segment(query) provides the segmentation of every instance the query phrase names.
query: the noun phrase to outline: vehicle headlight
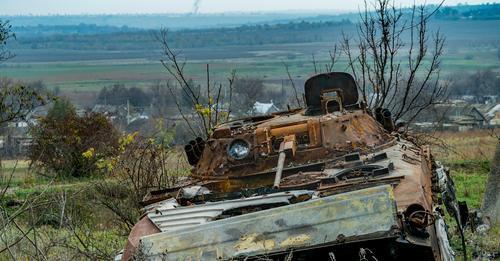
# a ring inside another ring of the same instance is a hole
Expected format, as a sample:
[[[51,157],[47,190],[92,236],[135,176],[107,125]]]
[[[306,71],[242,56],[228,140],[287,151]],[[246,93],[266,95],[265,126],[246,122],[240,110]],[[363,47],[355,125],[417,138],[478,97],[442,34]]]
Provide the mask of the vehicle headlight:
[[[250,146],[248,142],[244,140],[240,139],[234,139],[230,144],[228,150],[228,155],[232,158],[238,160],[244,159],[245,158],[249,155],[250,151]]]

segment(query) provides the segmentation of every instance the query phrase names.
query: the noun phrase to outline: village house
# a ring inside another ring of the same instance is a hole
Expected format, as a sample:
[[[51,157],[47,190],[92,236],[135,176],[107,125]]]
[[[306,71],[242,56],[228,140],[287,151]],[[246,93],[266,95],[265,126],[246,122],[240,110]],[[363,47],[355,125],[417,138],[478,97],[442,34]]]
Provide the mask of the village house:
[[[270,103],[263,103],[256,101],[253,106],[251,113],[253,115],[264,115],[274,113],[280,111],[280,109],[276,106],[274,104],[272,100],[271,99]]]

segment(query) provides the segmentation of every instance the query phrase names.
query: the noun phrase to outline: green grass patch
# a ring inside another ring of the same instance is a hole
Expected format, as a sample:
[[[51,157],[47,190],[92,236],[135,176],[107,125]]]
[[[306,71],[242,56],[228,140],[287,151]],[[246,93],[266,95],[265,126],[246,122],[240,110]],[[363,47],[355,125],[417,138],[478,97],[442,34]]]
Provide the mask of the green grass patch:
[[[471,212],[481,208],[487,180],[490,169],[490,161],[482,160],[455,160],[453,161],[445,162],[445,165],[450,168],[450,173],[455,184],[457,197],[459,201],[466,201]],[[467,260],[472,260],[473,256],[482,253],[495,253],[498,249],[500,242],[499,236],[500,232],[500,227],[499,224],[486,233],[473,233],[469,228],[465,231],[467,254]],[[464,260],[461,243],[461,239],[454,220],[447,214],[446,219],[449,226],[450,240],[451,244],[457,255],[457,260]]]
[[[454,181],[458,200],[462,201],[466,201],[470,208],[475,209],[479,209],[481,206],[489,171],[490,171],[490,161],[459,160],[445,163],[450,169],[452,178]]]

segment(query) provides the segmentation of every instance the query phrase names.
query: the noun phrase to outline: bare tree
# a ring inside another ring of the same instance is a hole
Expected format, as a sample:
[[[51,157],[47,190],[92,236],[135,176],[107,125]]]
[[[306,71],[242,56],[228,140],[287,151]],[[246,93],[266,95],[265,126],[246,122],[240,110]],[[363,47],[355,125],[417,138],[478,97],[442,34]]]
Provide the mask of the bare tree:
[[[397,8],[388,0],[374,0],[371,11],[369,4],[365,1],[364,11],[360,13],[360,21],[355,39],[344,34],[341,44],[341,48],[348,61],[348,67],[359,84],[362,101],[372,108],[388,108],[392,113],[395,120],[404,120],[410,122],[425,109],[442,101],[447,92],[447,85],[440,82],[440,64],[445,39],[442,34],[438,31],[430,35],[428,24],[431,17],[438,9],[442,3],[432,10],[424,5],[418,6],[413,6],[408,13],[405,9]]]
[[[36,106],[45,101],[38,91],[33,88],[26,87],[25,84],[15,83],[9,79],[1,78],[0,81],[0,125],[12,121],[24,118],[28,112],[32,110]],[[0,20],[0,63],[12,58],[15,55],[6,48],[9,39],[16,37],[12,29],[12,25],[7,21]]]
[[[168,81],[167,86],[174,99],[180,114],[184,119],[193,135],[208,138],[216,125],[229,119],[232,111],[232,99],[233,85],[236,74],[233,70],[227,80],[227,87],[220,83],[211,81],[209,65],[206,65],[206,84],[203,88],[192,81],[185,73],[186,60],[181,57],[179,52],[175,51],[169,46],[168,37],[168,31],[165,29],[161,29],[159,34],[156,36],[162,47],[163,58],[160,61],[168,73],[174,80],[173,83]],[[184,111],[177,97],[177,88],[180,88],[180,94],[187,98],[189,112]]]
[[[264,96],[264,85],[262,79],[252,78],[237,78],[234,83],[235,91],[235,101],[237,102],[238,106],[233,109],[239,110],[243,114],[247,114],[248,112],[253,110],[253,106],[256,101]]]
[[[289,66],[285,63],[283,61],[283,64],[285,68],[288,78],[291,84],[292,90],[293,90],[296,104],[297,107],[302,107],[302,104],[299,98],[299,95],[295,84],[289,70]],[[315,64],[315,62],[312,63]]]
[[[47,95],[44,95],[42,90],[34,88],[28,84],[13,82],[12,80],[5,78],[0,78],[0,125],[13,121],[24,120],[31,111],[37,107],[45,104],[48,98]]]
[[[12,38],[15,38],[15,35],[12,31],[12,26],[9,22],[8,20],[3,22],[0,18],[0,62],[6,61],[14,56],[14,54],[10,52],[10,51],[6,49],[7,41]]]
[[[329,50],[329,59],[328,63],[325,64],[325,71],[327,72],[331,72],[333,71],[336,64],[337,63],[340,56],[341,50],[339,49],[337,44],[335,44],[332,50]]]
[[[14,252],[12,248],[24,241],[29,241],[33,246],[36,251],[36,256],[40,259],[45,259],[38,246],[36,240],[30,239],[30,233],[35,230],[36,224],[32,224],[27,228],[21,227],[18,223],[19,218],[27,213],[34,207],[46,205],[47,203],[42,200],[41,197],[45,191],[37,195],[28,198],[22,202],[15,202],[16,207],[13,211],[8,209],[6,197],[10,190],[13,178],[17,168],[17,160],[9,173],[5,173],[0,159],[0,203],[0,237],[0,255],[5,252],[9,254],[7,256],[13,259],[19,259]],[[36,106],[44,102],[44,98],[35,89],[27,87],[23,85],[14,83],[10,79],[0,78],[0,126],[15,120],[24,119],[29,112]],[[11,30],[12,26],[6,21],[0,20],[0,62],[3,62],[13,57],[13,53],[6,49],[7,41],[11,38],[15,38],[15,34]]]
[[[12,203],[17,205],[16,207],[11,209],[3,204],[0,207],[0,256],[5,255],[2,253],[7,253],[8,256],[14,260],[19,259],[14,248],[20,245],[25,244],[33,249],[37,260],[47,260],[42,251],[36,237],[37,233],[36,229],[39,224],[39,218],[30,215],[33,209],[46,207],[53,203],[53,202],[45,198],[49,187],[53,184],[53,179],[38,193],[35,195],[29,195],[24,201]],[[5,197],[10,186],[13,174],[15,171],[17,166],[17,162],[13,169],[7,182],[2,189],[0,196],[0,202],[6,202]],[[28,216],[29,223],[23,222],[22,226],[20,223],[27,214]],[[0,169],[0,174],[3,174],[1,167]]]

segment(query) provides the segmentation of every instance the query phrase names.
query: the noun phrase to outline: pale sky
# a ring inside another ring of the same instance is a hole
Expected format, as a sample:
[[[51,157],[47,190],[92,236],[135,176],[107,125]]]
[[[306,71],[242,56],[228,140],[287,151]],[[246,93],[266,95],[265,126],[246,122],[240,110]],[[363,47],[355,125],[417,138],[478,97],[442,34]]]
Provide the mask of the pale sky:
[[[0,0],[0,15],[27,15],[31,14],[35,15],[58,14],[98,14],[137,13],[185,13],[192,12],[195,1],[191,0]],[[277,11],[355,11],[363,4],[363,0],[199,0],[199,13],[235,12]],[[406,6],[412,5],[414,1],[418,4],[423,3],[431,4],[440,2],[440,0],[395,0],[397,5]],[[477,4],[487,2],[500,2],[497,0],[492,1],[476,0],[446,0],[444,5],[455,5],[459,3]]]

